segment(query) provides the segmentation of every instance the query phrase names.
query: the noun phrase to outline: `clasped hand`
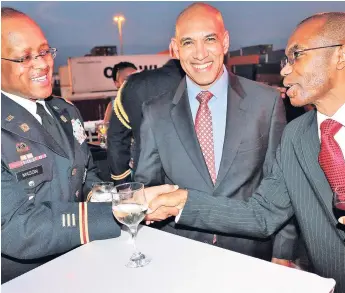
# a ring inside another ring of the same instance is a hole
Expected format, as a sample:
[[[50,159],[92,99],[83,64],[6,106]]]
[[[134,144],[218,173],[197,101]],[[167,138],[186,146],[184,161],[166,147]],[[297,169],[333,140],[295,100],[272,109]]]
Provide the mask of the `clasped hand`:
[[[187,198],[187,191],[181,189],[176,185],[170,185],[166,184],[159,186],[145,188],[145,193],[146,199],[149,205],[148,213],[145,219],[147,224],[151,223],[154,221],[161,221],[166,219],[172,216],[177,216],[180,210],[183,208]]]

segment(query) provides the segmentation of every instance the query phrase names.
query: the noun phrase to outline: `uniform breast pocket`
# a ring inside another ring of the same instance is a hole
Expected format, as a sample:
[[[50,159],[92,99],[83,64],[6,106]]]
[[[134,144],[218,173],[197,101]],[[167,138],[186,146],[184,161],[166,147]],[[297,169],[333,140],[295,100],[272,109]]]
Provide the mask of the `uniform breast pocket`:
[[[45,184],[51,182],[53,178],[52,161],[44,159],[37,162],[26,165],[20,168],[15,170],[15,176],[17,181],[23,188],[28,194],[36,194],[41,187]]]
[[[254,151],[260,149],[264,144],[264,137],[263,135],[258,138],[241,142],[240,147],[239,145],[238,153],[244,153]]]

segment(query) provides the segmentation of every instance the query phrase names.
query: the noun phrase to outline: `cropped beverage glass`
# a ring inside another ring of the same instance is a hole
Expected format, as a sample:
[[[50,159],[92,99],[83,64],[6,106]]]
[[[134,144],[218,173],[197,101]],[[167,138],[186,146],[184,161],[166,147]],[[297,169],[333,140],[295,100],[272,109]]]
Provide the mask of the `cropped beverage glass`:
[[[114,183],[112,182],[95,182],[97,183],[93,183],[92,188],[87,198],[87,201],[96,202],[111,202],[112,200],[112,190],[114,187]]]
[[[142,267],[148,264],[152,260],[146,256],[142,253],[137,250],[135,241],[139,224],[145,217],[148,207],[145,196],[144,191],[144,184],[136,182],[131,183],[127,183],[115,186],[112,191],[112,210],[115,217],[119,222],[125,225],[129,228],[132,237],[132,241],[134,248],[134,252],[126,266],[130,268],[135,268]]]

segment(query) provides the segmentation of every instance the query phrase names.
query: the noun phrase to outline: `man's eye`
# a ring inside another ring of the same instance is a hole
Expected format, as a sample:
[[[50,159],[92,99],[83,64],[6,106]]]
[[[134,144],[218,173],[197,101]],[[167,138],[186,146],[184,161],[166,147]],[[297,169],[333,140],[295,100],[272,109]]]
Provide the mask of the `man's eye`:
[[[192,42],[190,41],[186,41],[182,43],[182,46],[187,46],[192,44]]]
[[[299,58],[302,54],[303,53],[297,51],[293,53],[293,55],[294,59],[295,59]]]
[[[31,60],[31,55],[27,55],[25,56],[24,56],[18,59],[20,62],[27,62]]]
[[[214,37],[208,37],[206,40],[206,41],[211,42],[217,41],[216,40],[216,38]]]
[[[44,49],[46,50],[41,50],[39,53],[40,56],[44,56],[48,54],[50,51],[50,49]]]

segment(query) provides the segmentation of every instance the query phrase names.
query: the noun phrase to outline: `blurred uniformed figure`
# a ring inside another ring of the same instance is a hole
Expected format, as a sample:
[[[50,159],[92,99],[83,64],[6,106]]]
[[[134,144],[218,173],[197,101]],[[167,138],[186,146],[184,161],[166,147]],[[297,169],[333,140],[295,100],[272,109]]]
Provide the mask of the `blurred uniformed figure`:
[[[142,117],[142,104],[146,101],[153,98],[158,98],[165,93],[175,89],[185,74],[180,65],[179,60],[175,59],[170,59],[163,67],[153,70],[145,71],[131,75],[125,83],[121,87],[115,100],[114,107],[110,121],[108,132],[108,149],[107,149],[112,179],[118,184],[131,181],[131,175],[136,169],[140,151],[140,128]]]
[[[114,65],[112,72],[112,78],[114,82],[115,87],[119,90],[123,83],[127,80],[129,76],[137,71],[137,67],[132,63],[128,62],[121,62],[119,63]],[[114,98],[108,105],[105,113],[104,122],[109,122],[110,120],[114,105],[114,101],[115,97]]]
[[[85,198],[94,182],[100,181],[95,172],[95,168],[88,148],[82,119],[77,108],[63,99],[51,96],[52,89],[51,82],[56,49],[50,46],[38,25],[25,14],[10,8],[1,8],[1,90],[1,223],[2,283],[30,270],[51,259],[80,245],[96,240],[116,237],[120,235],[120,229],[112,215],[110,203],[85,203]]]

